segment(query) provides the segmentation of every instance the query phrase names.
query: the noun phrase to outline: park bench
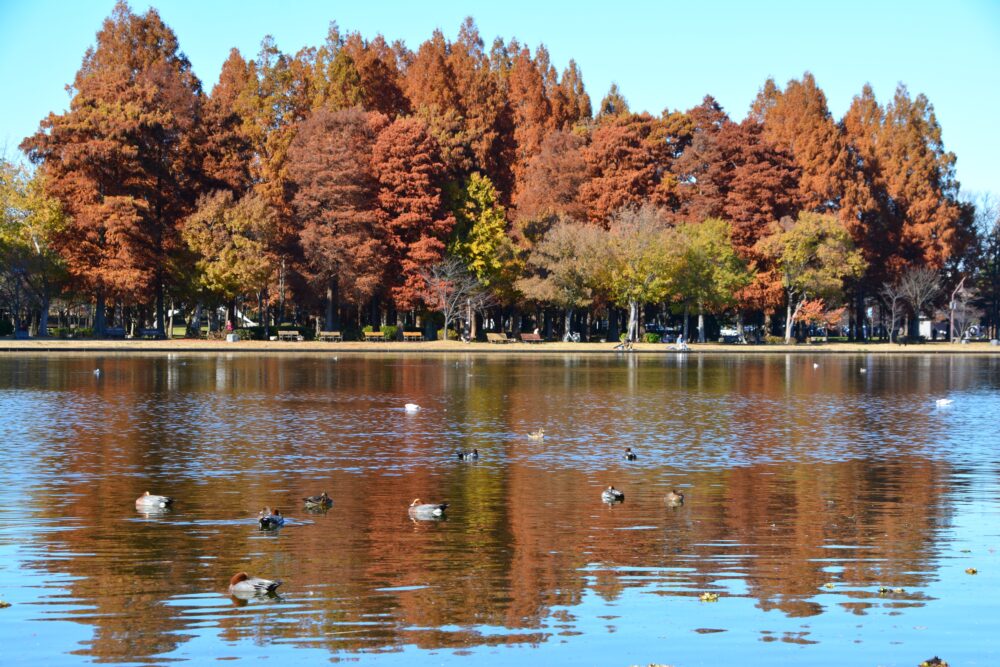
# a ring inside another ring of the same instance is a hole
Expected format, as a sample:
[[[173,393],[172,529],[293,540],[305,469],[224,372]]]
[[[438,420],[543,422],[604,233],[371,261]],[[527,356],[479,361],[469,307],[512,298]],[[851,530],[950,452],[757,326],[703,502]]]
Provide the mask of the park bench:
[[[486,333],[487,342],[491,343],[504,344],[514,342],[516,342],[512,339],[507,337],[505,333],[502,332],[498,333]]]
[[[298,330],[280,330],[277,332],[278,340],[281,341],[300,341],[305,339],[301,335]]]
[[[404,341],[423,341],[424,339],[423,333],[418,331],[411,331],[407,332],[403,332],[403,337]]]
[[[540,334],[532,333],[521,333],[520,336],[521,341],[525,343],[539,343],[543,342]]]
[[[165,334],[162,330],[155,328],[144,328],[139,330],[138,335],[139,338],[150,338],[158,340],[166,338]]]
[[[364,337],[365,341],[385,341],[385,334],[381,331],[364,331]]]
[[[108,327],[110,328],[105,328],[104,337],[111,339],[125,339],[125,329],[121,327]]]
[[[331,342],[342,342],[343,339],[340,331],[320,331],[317,337],[320,341]]]

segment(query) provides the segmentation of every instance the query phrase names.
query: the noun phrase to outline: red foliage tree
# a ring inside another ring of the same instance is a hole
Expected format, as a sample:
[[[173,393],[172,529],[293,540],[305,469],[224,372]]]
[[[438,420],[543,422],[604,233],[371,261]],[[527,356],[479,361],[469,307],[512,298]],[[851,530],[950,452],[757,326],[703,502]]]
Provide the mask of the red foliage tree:
[[[321,109],[300,126],[289,152],[288,171],[294,187],[293,206],[301,227],[299,238],[306,277],[326,292],[328,330],[333,327],[334,308],[339,302],[359,305],[374,295],[383,281],[387,249],[381,228],[377,223],[378,182],[374,174],[371,156],[378,132],[386,124],[383,115],[353,109],[333,112]]]
[[[661,168],[668,160],[668,146],[657,138],[655,131],[656,122],[648,113],[607,116],[593,128],[590,144],[582,151],[588,167],[588,180],[580,186],[580,196],[591,222],[605,224],[612,213],[625,206],[639,206],[646,202],[661,203],[665,197],[670,175]]]
[[[440,157],[437,144],[431,135],[425,122],[417,117],[398,119],[381,131],[373,147],[372,166],[378,177],[378,203],[385,236],[392,297],[398,308],[409,309],[418,306],[425,288],[420,272],[422,268],[439,262],[444,254],[447,239],[454,226],[454,217],[445,208],[441,191],[446,168]]]
[[[119,2],[98,33],[96,47],[88,50],[73,85],[74,95],[68,112],[43,119],[40,130],[21,144],[34,162],[43,164],[50,193],[58,198],[70,216],[69,223],[52,241],[79,286],[97,293],[97,330],[103,333],[105,298],[110,295],[141,301],[155,292],[158,326],[164,327],[163,285],[168,281],[169,258],[179,248],[178,223],[193,208],[201,159],[197,123],[201,102],[200,84],[190,69],[190,62],[179,52],[176,37],[153,9],[141,16],[132,13],[126,4]]]

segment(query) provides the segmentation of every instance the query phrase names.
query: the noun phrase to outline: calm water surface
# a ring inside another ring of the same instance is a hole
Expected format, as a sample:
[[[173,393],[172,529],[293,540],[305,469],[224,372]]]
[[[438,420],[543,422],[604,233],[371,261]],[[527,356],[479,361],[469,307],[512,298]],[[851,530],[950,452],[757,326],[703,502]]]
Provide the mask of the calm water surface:
[[[937,654],[954,665],[1000,665],[1000,356],[936,356],[336,356],[168,355],[154,356],[32,356],[0,355],[0,597],[14,605],[0,611],[3,664],[164,663],[218,659],[302,664],[343,660],[379,665],[626,665],[655,662],[677,665],[912,665]],[[226,593],[228,578],[243,570],[284,581],[279,598],[239,602]],[[445,521],[412,523],[406,507],[413,498],[451,503]],[[174,510],[158,515],[136,513],[133,499],[147,489],[178,498]],[[260,533],[254,520],[264,504],[281,508],[290,519],[278,532]],[[310,514],[299,498],[326,490],[334,497],[333,510]],[[623,505],[602,505],[599,491],[610,483],[626,492]],[[673,487],[686,493],[683,507],[668,507],[662,498]],[[477,447],[483,456],[476,462],[459,462],[454,451]],[[624,461],[623,447],[636,448],[638,461]],[[402,410],[409,401],[423,407],[416,415]],[[543,442],[526,436],[544,427]]]

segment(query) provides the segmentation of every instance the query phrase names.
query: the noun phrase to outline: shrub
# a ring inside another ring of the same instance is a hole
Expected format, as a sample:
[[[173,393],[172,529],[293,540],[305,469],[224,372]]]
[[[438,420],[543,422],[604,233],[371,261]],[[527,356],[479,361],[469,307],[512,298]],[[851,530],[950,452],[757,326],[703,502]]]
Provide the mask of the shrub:
[[[447,340],[458,340],[459,336],[457,330],[449,329],[447,333]],[[443,340],[444,329],[438,329],[436,335],[436,340]]]
[[[237,329],[234,329],[231,333],[235,334],[239,336],[240,340],[251,340],[254,338],[252,330],[247,328],[241,328]]]
[[[624,333],[624,332],[619,335],[619,341],[623,343],[624,343],[627,337],[627,333]]]
[[[0,322],[0,336],[7,336],[13,334],[14,329],[13,325],[10,321],[6,319],[2,319]]]
[[[373,331],[374,331],[374,327],[370,325],[366,325],[362,327],[361,332],[364,333],[369,333]]]
[[[649,343],[658,343],[662,340],[660,334],[652,333],[646,333],[643,338],[644,342]]]
[[[395,325],[384,325],[379,328],[384,335],[387,340],[396,340],[398,337],[400,328]]]
[[[73,338],[91,338],[95,335],[92,327],[77,327],[79,328],[71,329],[70,331]]]
[[[784,344],[784,337],[780,336],[775,336],[769,334],[765,336],[765,344]],[[793,339],[793,343],[795,342]]]

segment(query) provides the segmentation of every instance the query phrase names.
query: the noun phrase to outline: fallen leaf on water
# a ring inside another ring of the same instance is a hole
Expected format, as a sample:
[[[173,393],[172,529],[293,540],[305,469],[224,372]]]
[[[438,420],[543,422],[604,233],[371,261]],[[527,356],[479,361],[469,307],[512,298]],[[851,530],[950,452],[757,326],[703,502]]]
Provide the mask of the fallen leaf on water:
[[[965,570],[966,574],[974,575],[978,573],[977,569],[976,568],[972,568],[970,567]]]

